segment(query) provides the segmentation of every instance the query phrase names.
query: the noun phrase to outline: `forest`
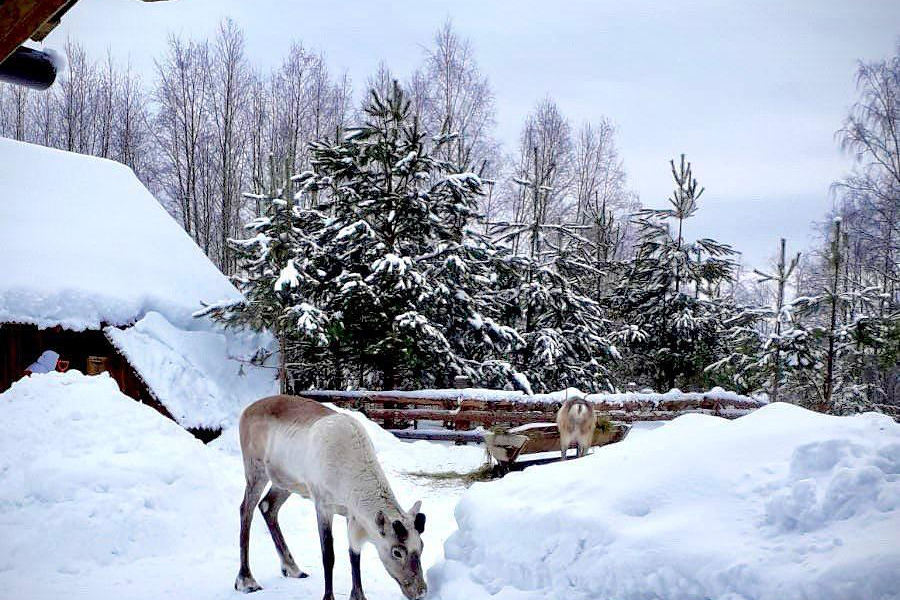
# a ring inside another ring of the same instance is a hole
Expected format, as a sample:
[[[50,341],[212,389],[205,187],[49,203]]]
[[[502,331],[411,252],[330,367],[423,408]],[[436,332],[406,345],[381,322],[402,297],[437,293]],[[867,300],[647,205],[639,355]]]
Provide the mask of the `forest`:
[[[873,410],[900,412],[900,48],[880,61],[858,63],[857,95],[843,123],[835,123],[835,143],[855,161],[851,173],[834,173],[832,212],[822,214],[816,244],[799,254],[799,239],[773,244],[771,265],[752,270],[741,264],[730,240],[692,239],[684,229],[706,200],[702,164],[691,164],[689,147],[658,174],[673,182],[667,208],[646,208],[631,188],[616,142],[615,115],[599,115],[590,122],[572,124],[551,96],[539,98],[521,126],[518,147],[506,148],[494,137],[498,116],[489,79],[480,69],[472,45],[448,22],[438,29],[413,73],[396,74],[386,64],[360,85],[330,70],[325,56],[296,42],[277,69],[264,71],[249,63],[240,27],[226,19],[212,40],[171,36],[152,78],[145,79],[113,57],[91,57],[75,39],[65,42],[66,69],[50,92],[0,85],[0,135],[122,162],[130,167],[219,268],[232,277],[246,299],[240,304],[212,304],[200,311],[231,325],[270,330],[279,342],[283,389],[332,388],[408,389],[452,386],[455,376],[467,376],[473,385],[548,391],[574,386],[587,391],[723,387],[838,414]]]

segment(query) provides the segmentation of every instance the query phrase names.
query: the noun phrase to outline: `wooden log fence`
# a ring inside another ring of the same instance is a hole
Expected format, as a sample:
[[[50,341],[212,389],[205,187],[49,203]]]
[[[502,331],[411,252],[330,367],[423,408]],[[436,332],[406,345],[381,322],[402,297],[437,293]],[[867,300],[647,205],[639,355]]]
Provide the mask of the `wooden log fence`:
[[[398,430],[414,426],[421,421],[439,422],[446,430],[464,431],[480,426],[488,429],[496,427],[512,427],[531,423],[554,422],[556,414],[563,401],[558,394],[528,396],[521,393],[486,390],[425,390],[416,392],[354,391],[316,390],[301,393],[306,397],[348,408],[359,410],[387,429]],[[586,398],[593,404],[597,414],[613,421],[629,422],[669,420],[686,413],[698,413],[730,418],[742,416],[764,405],[765,400],[723,392],[685,393],[674,391],[664,394],[606,394],[590,395]]]

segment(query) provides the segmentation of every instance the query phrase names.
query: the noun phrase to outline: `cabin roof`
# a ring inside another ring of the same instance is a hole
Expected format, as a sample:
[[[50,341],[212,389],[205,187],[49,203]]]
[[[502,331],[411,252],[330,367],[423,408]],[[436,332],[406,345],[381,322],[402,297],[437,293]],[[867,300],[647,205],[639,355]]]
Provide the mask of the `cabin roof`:
[[[129,168],[116,162],[0,138],[0,279],[0,321],[33,324],[43,328],[59,325],[71,330],[98,329],[104,324],[123,326],[134,323],[152,310],[160,313],[175,326],[192,328],[192,313],[206,303],[240,299],[238,291],[148,191]]]

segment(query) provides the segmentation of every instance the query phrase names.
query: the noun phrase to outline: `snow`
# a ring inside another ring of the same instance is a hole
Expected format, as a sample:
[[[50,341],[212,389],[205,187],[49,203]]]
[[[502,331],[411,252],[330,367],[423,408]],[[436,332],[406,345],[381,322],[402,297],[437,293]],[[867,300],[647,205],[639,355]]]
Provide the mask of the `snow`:
[[[0,583],[5,598],[91,597],[87,591],[98,570],[108,574],[104,583],[111,591],[125,576],[128,563],[153,561],[227,543],[223,528],[203,526],[233,518],[232,502],[222,503],[221,479],[206,455],[209,451],[178,425],[120,393],[114,381],[105,374],[89,378],[73,371],[32,376],[19,382],[0,396],[3,423],[0,427]]]
[[[900,425],[882,415],[826,416],[776,402],[734,421],[703,415],[687,415],[666,423],[638,424],[625,441],[598,449],[584,459],[536,467],[464,490],[456,483],[411,476],[411,472],[469,471],[485,458],[480,447],[400,441],[357,413],[352,413],[367,430],[402,506],[421,499],[428,518],[424,539],[431,600],[645,599],[882,600],[899,597],[900,570]],[[238,597],[231,587],[237,568],[237,509],[244,486],[235,427],[207,447],[153,410],[123,395],[107,374],[90,377],[71,371],[32,375],[0,395],[0,585],[6,598],[94,600],[98,597],[230,599]],[[268,533],[257,513],[251,532],[251,566],[264,589],[254,598],[320,600],[323,587],[314,511],[309,501],[292,497],[280,515],[285,537],[299,565],[312,576],[305,580],[284,579]],[[402,598],[370,546],[363,551],[363,583],[370,600]],[[346,597],[351,584],[341,518],[336,520],[335,596]]]
[[[277,393],[276,369],[252,364],[249,360],[260,346],[273,345],[266,335],[226,331],[211,327],[209,331],[186,331],[175,327],[159,313],[151,312],[133,326],[125,329],[110,327],[103,329],[106,336],[146,383],[154,395],[183,427],[225,428],[235,423],[243,406],[256,399]]]
[[[410,391],[376,391],[358,390],[333,392],[346,397],[364,397],[368,395],[387,395],[399,398],[411,398],[461,400],[506,401],[549,404],[561,402],[573,397],[582,398],[589,402],[618,406],[623,406],[630,403],[647,403],[655,406],[663,402],[676,400],[699,401],[709,397],[726,402],[744,402],[762,405],[768,403],[765,396],[745,396],[719,387],[715,387],[705,392],[683,392],[677,388],[661,394],[649,391],[619,393],[585,394],[576,388],[541,394],[532,394],[517,390],[499,390],[482,388],[440,389],[429,389]],[[518,385],[525,386],[530,392],[530,385],[523,373],[515,373],[514,377]]]
[[[394,171],[400,171],[403,169],[408,167],[418,156],[417,151],[410,151],[405,157],[396,162],[393,168]]]
[[[467,600],[490,597],[497,600],[573,599],[666,599],[864,600],[900,598],[900,426],[885,416],[871,413],[850,417],[827,416],[775,402],[733,422],[706,415],[687,415],[595,451],[587,458],[515,472],[498,482],[474,484],[455,509],[458,530],[445,542],[446,561],[428,572],[434,600]]]
[[[519,372],[515,372],[512,377],[515,384],[519,391],[523,393],[528,396],[533,396],[533,391],[531,385],[527,377],[524,373]]]
[[[137,321],[149,311],[157,311],[177,326],[191,328],[191,313],[201,308],[201,304],[239,298],[238,292],[143,186],[130,169],[116,162],[0,138],[0,179],[3,183],[0,213],[0,322],[29,323],[43,328],[59,325],[71,330],[98,329],[101,324],[124,325]]]
[[[45,47],[44,46],[43,51],[50,59],[56,71],[57,77],[63,74],[67,70],[68,66],[64,53],[53,48]]]
[[[93,600],[109,597],[149,600],[233,599],[240,596],[231,588],[238,568],[237,534],[238,508],[243,492],[243,475],[235,430],[230,429],[208,447],[150,408],[122,395],[107,374],[89,377],[74,371],[30,376],[0,395],[0,583],[0,598]],[[421,498],[427,518],[423,561],[427,568],[442,558],[443,540],[453,531],[452,511],[463,490],[452,482],[435,484],[407,473],[474,469],[483,461],[482,449],[420,442],[409,444],[398,440],[357,414],[370,435],[400,502],[408,507]],[[280,518],[285,537],[299,566],[312,575],[302,580],[282,578],[272,542],[258,511],[251,530],[251,565],[264,590],[252,596],[259,599],[321,600],[323,588],[321,560],[313,504],[295,496],[286,503]],[[362,558],[363,583],[370,600],[403,598],[395,582],[387,575],[372,546],[365,547]],[[337,598],[348,596],[351,585],[343,518],[335,520],[335,589]]]
[[[283,291],[285,286],[292,288],[296,288],[299,284],[299,274],[294,264],[294,259],[289,259],[285,267],[281,271],[274,285],[274,291],[279,292]]]

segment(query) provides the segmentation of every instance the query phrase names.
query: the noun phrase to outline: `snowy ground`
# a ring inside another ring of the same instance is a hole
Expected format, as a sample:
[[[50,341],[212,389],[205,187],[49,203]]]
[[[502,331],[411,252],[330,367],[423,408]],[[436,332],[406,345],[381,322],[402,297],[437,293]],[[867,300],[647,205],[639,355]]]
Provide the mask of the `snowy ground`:
[[[72,372],[36,376],[18,383],[0,397],[0,571],[0,597],[25,600],[120,598],[138,599],[210,599],[243,597],[231,589],[238,565],[237,548],[238,506],[244,489],[235,432],[229,431],[211,447],[205,447],[170,420],[120,394],[113,381],[106,376],[88,377]],[[455,527],[451,513],[463,490],[458,485],[442,484],[403,475],[415,471],[469,470],[478,466],[485,456],[480,448],[401,442],[367,421],[368,428],[400,502],[407,507],[419,498],[428,517],[424,561],[428,567],[443,557],[442,543]],[[262,519],[255,517],[251,542],[251,567],[264,589],[252,598],[321,599],[323,588],[321,558],[311,503],[292,497],[281,513],[282,528],[299,566],[312,575],[305,580],[289,580],[280,576],[278,560]],[[363,580],[370,600],[403,598],[397,586],[386,574],[372,547],[363,553]],[[335,598],[348,597],[350,577],[342,519],[336,518]]]
[[[645,599],[800,599],[883,600],[900,598],[900,426],[883,416],[829,417],[775,403],[735,422],[692,414],[668,423],[636,427],[624,442],[600,449],[583,460],[537,467],[464,490],[459,485],[407,476],[410,471],[470,471],[484,459],[481,448],[401,442],[364,419],[400,501],[407,506],[420,498],[428,518],[425,555],[432,600]],[[237,567],[237,513],[243,482],[234,430],[206,447],[171,422],[119,393],[111,379],[70,373],[33,376],[0,397],[0,598],[38,600],[64,598],[199,599],[242,598],[231,588]],[[293,497],[282,512],[283,528],[298,564],[312,576],[304,581],[281,578],[276,554],[261,519],[255,519],[251,542],[251,565],[264,590],[251,598],[321,599],[322,571],[314,517],[309,502]],[[369,600],[401,599],[397,585],[387,577],[372,548],[364,550],[363,580]],[[341,519],[337,523],[336,598],[346,598],[351,584]]]
[[[569,599],[662,599],[881,600],[900,598],[900,426],[885,416],[829,417],[784,404],[772,404],[734,422],[703,415],[686,415],[655,429],[637,428],[624,442],[599,449],[585,459],[529,469],[498,481],[472,486],[455,511],[460,530],[447,539],[445,550],[448,560],[428,572],[433,593],[442,600],[467,600],[483,597],[505,600]]]

